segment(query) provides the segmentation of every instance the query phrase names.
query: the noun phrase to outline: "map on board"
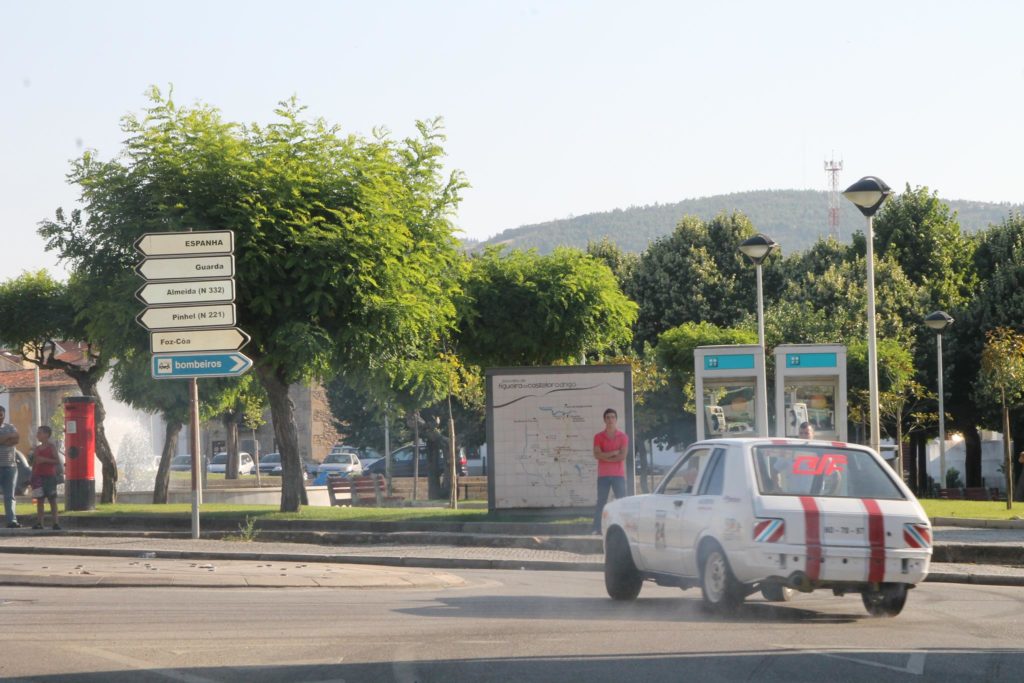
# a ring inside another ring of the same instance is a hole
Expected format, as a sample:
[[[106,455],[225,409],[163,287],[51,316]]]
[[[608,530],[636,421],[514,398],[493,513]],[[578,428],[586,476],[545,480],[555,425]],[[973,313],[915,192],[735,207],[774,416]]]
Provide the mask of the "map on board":
[[[544,374],[489,374],[491,403],[488,414],[493,446],[492,468],[494,508],[581,507],[593,506],[596,499],[597,463],[592,454],[594,434],[603,429],[603,412],[613,407],[619,415],[619,429],[629,433],[626,407],[628,382],[627,370],[594,367],[593,371],[583,371],[579,368],[552,369]]]

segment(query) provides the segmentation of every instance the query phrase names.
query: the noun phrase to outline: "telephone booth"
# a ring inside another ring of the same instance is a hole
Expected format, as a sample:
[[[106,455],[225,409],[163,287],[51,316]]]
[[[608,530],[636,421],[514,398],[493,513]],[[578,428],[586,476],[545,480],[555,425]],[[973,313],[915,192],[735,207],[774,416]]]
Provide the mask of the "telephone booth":
[[[697,409],[697,439],[754,436],[767,433],[768,425],[759,425],[757,403],[765,393],[758,385],[758,377],[763,375],[764,357],[760,345],[699,346],[694,352],[695,366],[695,386]]]
[[[808,422],[813,426],[816,439],[847,442],[847,398],[846,347],[839,344],[778,345],[774,350],[776,378],[775,383],[776,435],[796,438],[801,423]]]

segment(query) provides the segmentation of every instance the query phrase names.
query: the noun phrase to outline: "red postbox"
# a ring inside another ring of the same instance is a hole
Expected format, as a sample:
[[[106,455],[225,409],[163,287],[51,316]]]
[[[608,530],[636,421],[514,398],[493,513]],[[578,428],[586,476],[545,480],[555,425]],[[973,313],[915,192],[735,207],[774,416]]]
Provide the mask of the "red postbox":
[[[86,396],[66,397],[64,402],[65,420],[65,459],[66,501],[65,506],[67,510],[95,510],[95,398]]]

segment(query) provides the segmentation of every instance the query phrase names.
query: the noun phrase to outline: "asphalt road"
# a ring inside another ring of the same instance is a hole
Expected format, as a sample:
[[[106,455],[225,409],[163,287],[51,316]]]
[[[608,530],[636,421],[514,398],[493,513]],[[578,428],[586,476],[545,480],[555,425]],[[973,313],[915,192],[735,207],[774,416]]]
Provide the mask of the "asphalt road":
[[[462,581],[431,588],[89,588],[0,586],[0,619],[5,631],[0,660],[0,678],[8,680],[118,683],[122,681],[347,681],[617,681],[744,681],[1019,681],[1024,670],[1024,592],[1020,588],[925,584],[913,591],[903,614],[894,619],[869,618],[856,595],[838,598],[826,593],[802,595],[784,606],[752,597],[734,618],[708,617],[700,607],[699,592],[646,585],[638,602],[623,604],[607,600],[599,573],[456,570]]]

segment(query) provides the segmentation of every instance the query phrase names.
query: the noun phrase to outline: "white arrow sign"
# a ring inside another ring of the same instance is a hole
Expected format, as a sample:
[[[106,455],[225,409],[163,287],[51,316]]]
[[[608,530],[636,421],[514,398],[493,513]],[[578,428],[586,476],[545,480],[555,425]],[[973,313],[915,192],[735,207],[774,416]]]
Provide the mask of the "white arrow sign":
[[[246,373],[252,365],[252,360],[237,352],[201,352],[197,353],[169,354],[157,354],[152,357],[152,376],[156,379],[171,378],[236,377]]]
[[[226,328],[224,329],[206,329],[184,330],[165,332],[151,332],[151,352],[156,353],[203,351],[235,351],[247,344],[250,338],[244,332],[237,328]]]
[[[233,252],[233,231],[222,231],[147,233],[140,237],[135,243],[135,248],[144,255],[149,256],[220,254],[229,254]]]
[[[234,257],[230,255],[158,258],[147,258],[135,268],[136,273],[148,280],[193,280],[232,277],[234,273]]]
[[[213,305],[183,306],[177,307],[150,307],[137,316],[137,321],[144,327],[150,330],[158,330],[192,328],[221,327],[234,325],[236,321],[235,304],[217,304]]]
[[[193,281],[165,281],[148,283],[136,291],[136,298],[149,305],[178,304],[183,305],[197,303],[232,302],[235,298],[234,279],[222,279],[197,282]]]

